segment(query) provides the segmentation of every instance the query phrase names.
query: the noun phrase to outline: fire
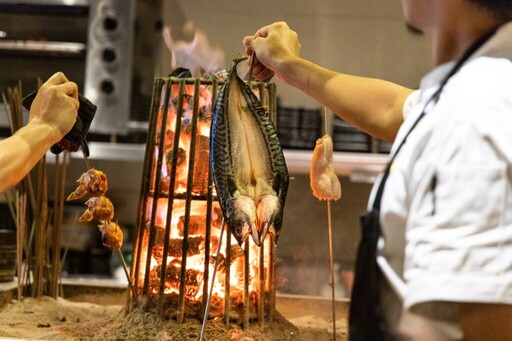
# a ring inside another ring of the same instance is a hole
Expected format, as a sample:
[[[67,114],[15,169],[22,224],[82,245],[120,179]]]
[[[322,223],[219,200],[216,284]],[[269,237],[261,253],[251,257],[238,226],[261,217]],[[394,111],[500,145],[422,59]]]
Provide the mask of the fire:
[[[194,202],[190,210],[189,235],[189,255],[187,259],[186,268],[198,276],[193,281],[196,287],[201,287],[205,284],[203,274],[205,263],[204,226],[205,222],[206,202]],[[214,295],[224,298],[225,292],[224,276],[226,256],[222,249],[227,247],[224,242],[219,246],[222,220],[222,215],[219,205],[215,204],[213,210],[212,218],[213,224],[210,251],[211,256],[215,256],[220,246],[218,272],[219,276],[215,278],[212,291]],[[185,202],[181,200],[175,200],[172,213],[170,233],[169,237],[170,245],[169,257],[167,263],[177,269],[181,267],[181,258],[180,249],[183,242],[183,227],[185,212]],[[157,246],[150,259],[150,270],[157,272],[162,262],[162,256],[159,252],[164,238],[164,227],[167,219],[168,205],[168,199],[158,199],[155,222],[157,229]],[[229,245],[233,260],[230,267],[236,270],[230,272],[229,286],[235,290],[243,291],[243,268],[244,264],[243,251],[234,237],[230,237]],[[258,269],[259,265],[257,261],[259,253],[259,248],[251,242],[249,250],[250,265],[248,277],[252,279],[249,285],[250,291],[256,291]],[[166,288],[165,293],[177,292],[179,288],[170,286]],[[214,260],[209,263],[209,272],[214,273]],[[197,301],[203,297],[199,290],[194,297]],[[153,199],[149,198],[147,206],[149,210],[153,205]],[[152,292],[156,293],[159,287],[154,287]],[[212,286],[211,277],[207,287]],[[151,212],[147,211],[148,220]],[[269,259],[265,259],[267,265]]]
[[[211,289],[211,305],[210,316],[218,316],[225,313],[241,315],[254,314],[258,305],[258,315],[264,314],[263,306],[269,305],[268,291],[274,290],[270,277],[272,263],[270,255],[274,246],[272,240],[267,240],[261,248],[248,241],[241,247],[231,235],[227,226],[223,226],[223,218],[209,174],[209,137],[213,103],[212,92],[218,83],[191,84],[190,79],[180,81],[174,78],[160,85],[158,96],[160,103],[154,114],[154,141],[148,140],[149,155],[152,160],[148,160],[148,189],[141,197],[141,216],[139,220],[139,248],[137,252],[135,280],[138,293],[152,297],[164,297],[164,304],[171,311],[197,315]],[[180,300],[186,305],[181,309]]]

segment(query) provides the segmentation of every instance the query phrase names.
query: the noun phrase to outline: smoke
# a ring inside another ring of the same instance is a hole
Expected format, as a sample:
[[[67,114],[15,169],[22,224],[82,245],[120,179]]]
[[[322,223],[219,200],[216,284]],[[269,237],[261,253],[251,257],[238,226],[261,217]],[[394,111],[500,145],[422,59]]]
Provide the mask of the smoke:
[[[225,55],[222,49],[211,45],[205,33],[199,29],[194,28],[193,24],[189,22],[185,26],[184,30],[191,32],[193,37],[191,41],[181,40],[174,40],[171,33],[171,28],[166,25],[162,31],[164,42],[171,54],[171,66],[172,70],[180,67],[188,69],[192,73],[192,77],[199,78],[206,73],[214,73],[220,70],[224,65],[225,59]]]

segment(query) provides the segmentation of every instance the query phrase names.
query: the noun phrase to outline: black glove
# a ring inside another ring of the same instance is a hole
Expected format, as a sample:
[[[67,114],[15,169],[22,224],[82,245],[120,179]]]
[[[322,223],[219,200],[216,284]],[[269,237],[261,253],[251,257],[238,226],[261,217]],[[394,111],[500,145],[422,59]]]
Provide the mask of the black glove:
[[[69,132],[64,136],[62,140],[55,144],[50,149],[50,151],[55,154],[59,154],[64,150],[71,152],[76,152],[81,145],[86,156],[89,156],[89,151],[86,140],[86,136],[97,109],[97,107],[86,98],[79,93],[79,107],[75,124]],[[23,106],[28,110],[30,110],[31,105],[36,96],[38,91],[34,91],[22,99]]]

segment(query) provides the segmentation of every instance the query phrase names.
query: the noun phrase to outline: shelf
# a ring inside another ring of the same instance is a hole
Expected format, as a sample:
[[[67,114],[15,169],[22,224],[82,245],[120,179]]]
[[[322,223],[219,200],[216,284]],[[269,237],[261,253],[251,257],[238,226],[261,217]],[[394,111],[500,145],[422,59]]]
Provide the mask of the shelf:
[[[114,163],[119,161],[128,162],[142,163],[144,159],[146,144],[131,144],[119,143],[97,142],[88,142],[88,144],[90,155],[88,159],[92,161],[110,161]],[[78,152],[73,152],[69,154],[71,159],[83,159],[83,155],[80,149]],[[48,151],[47,154],[47,163],[53,164],[55,155]]]
[[[0,54],[12,54],[18,56],[23,55],[53,57],[74,57],[78,58],[86,55],[85,54],[86,48],[85,44],[80,43],[58,42],[39,41],[21,40],[0,40]]]
[[[334,152],[333,157],[333,164],[335,171],[338,176],[348,176],[352,181],[365,182],[372,182],[375,178],[384,168],[388,159],[388,155],[384,154],[368,153]],[[89,142],[90,156],[90,160],[100,160],[116,162],[117,161],[122,161],[143,162],[145,148],[145,144],[128,144],[97,142]],[[312,151],[306,150],[295,150],[285,149],[284,154],[289,172],[293,175],[302,175],[309,174],[312,160]],[[71,158],[78,159],[82,158],[82,154],[79,152],[75,153],[71,153]],[[48,163],[52,163],[51,158]]]
[[[0,10],[5,11],[11,11],[18,14],[23,12],[30,13],[36,13],[38,14],[47,13],[76,14],[87,14],[90,4],[90,0],[0,0]]]

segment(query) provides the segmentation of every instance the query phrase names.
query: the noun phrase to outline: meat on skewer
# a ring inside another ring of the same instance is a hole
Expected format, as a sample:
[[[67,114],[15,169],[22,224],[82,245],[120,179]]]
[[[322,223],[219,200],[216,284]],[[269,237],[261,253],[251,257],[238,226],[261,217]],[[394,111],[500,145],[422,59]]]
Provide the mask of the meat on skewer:
[[[87,209],[84,213],[79,219],[79,222],[90,221],[94,218],[100,221],[109,221],[113,219],[114,215],[114,207],[111,201],[107,197],[103,196],[97,197],[92,197],[85,202],[85,205],[89,207]]]
[[[102,235],[101,238],[103,245],[113,250],[118,250],[121,248],[123,241],[123,233],[120,227],[117,223],[113,222],[106,222],[103,224],[98,225]]]
[[[99,196],[104,195],[108,188],[108,182],[106,174],[102,171],[91,168],[87,172],[83,173],[77,181],[80,185],[65,199],[68,201],[75,200],[81,198],[87,194],[91,194],[95,196]]]
[[[334,171],[333,162],[333,143],[331,137],[327,134],[317,140],[313,154],[311,167],[310,170],[310,184],[314,196],[320,200],[338,200],[341,198],[342,194],[341,186],[339,180]]]

